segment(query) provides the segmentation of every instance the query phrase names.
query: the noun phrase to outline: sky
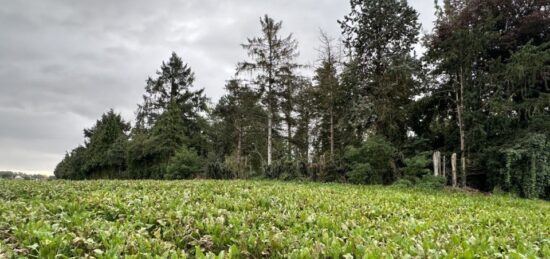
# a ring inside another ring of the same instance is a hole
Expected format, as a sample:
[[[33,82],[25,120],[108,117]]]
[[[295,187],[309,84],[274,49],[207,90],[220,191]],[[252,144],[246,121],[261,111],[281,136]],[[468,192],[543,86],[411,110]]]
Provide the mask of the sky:
[[[167,0],[161,1],[139,0],[96,0],[92,1],[58,0],[0,0],[0,116],[0,171],[7,170],[31,173],[51,174],[66,152],[83,143],[83,129],[91,127],[102,114],[112,108],[127,120],[132,120],[138,103],[140,103],[147,77],[152,76],[174,50],[194,70],[196,78],[195,87],[203,88],[214,104],[224,94],[224,83],[234,75],[236,64],[246,59],[246,54],[240,46],[247,38],[257,36],[260,30],[259,18],[265,14],[283,22],[283,35],[292,33],[299,42],[299,64],[313,65],[318,60],[319,34],[320,29],[337,39],[341,33],[337,20],[341,19],[350,11],[349,0]],[[433,0],[409,0],[409,4],[418,11],[423,33],[430,31],[435,20]]]

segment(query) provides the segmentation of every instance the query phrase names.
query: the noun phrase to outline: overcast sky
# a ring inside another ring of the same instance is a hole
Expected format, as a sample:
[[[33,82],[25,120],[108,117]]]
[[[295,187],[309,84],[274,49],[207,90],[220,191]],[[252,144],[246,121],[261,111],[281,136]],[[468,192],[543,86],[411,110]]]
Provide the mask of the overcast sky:
[[[153,74],[174,50],[192,67],[196,75],[196,86],[204,89],[214,103],[223,93],[224,82],[234,74],[235,64],[246,57],[239,44],[259,33],[259,17],[267,13],[277,20],[283,20],[283,33],[292,33],[300,43],[300,63],[313,64],[318,58],[317,48],[320,27],[334,37],[339,37],[340,29],[337,23],[349,10],[349,0],[173,0],[161,1],[139,0],[96,0],[92,1],[58,0],[0,0],[0,169],[36,173],[51,173],[66,151],[74,148],[83,142],[82,130],[89,127],[108,109],[113,108],[129,120],[133,119],[136,106],[141,100],[146,77]],[[434,9],[432,0],[409,0],[410,4],[419,12],[424,31],[429,31],[432,26]]]

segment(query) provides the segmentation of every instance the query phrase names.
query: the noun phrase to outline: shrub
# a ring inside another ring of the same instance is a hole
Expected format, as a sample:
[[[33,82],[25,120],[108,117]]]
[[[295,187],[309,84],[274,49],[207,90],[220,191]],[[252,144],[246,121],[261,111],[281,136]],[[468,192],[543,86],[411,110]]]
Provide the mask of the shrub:
[[[417,178],[421,178],[425,175],[428,175],[432,173],[432,169],[429,168],[432,164],[430,157],[431,152],[421,152],[410,158],[405,159],[405,166],[403,169],[405,179],[406,178],[414,177]]]
[[[205,177],[209,179],[230,179],[234,177],[234,172],[232,171],[230,167],[225,164],[218,161],[211,161],[207,164],[205,172]]]
[[[241,179],[247,179],[257,174],[254,169],[254,164],[253,166],[252,161],[249,160],[249,156],[245,156],[240,158],[240,162],[237,158],[235,154],[231,154],[233,155],[226,156],[224,163],[224,167],[231,172],[231,177]]]
[[[393,186],[398,187],[410,187],[414,186],[414,184],[411,180],[405,179],[400,179],[396,181],[393,185]]]
[[[343,182],[347,179],[345,179],[346,175],[350,172],[350,169],[345,165],[347,164],[334,160],[336,161],[331,161],[327,164],[321,167],[317,170],[319,172],[317,176],[319,178],[315,180],[317,180],[325,182]],[[309,170],[311,171],[315,171],[315,167]]]
[[[395,172],[392,170],[391,165],[394,155],[396,151],[392,144],[384,138],[380,136],[372,136],[363,144],[357,148],[353,147],[348,149],[345,155],[346,160],[350,163],[351,170],[348,174],[349,180],[355,183],[374,184],[389,184],[395,180],[396,176]]]
[[[279,160],[273,162],[270,166],[266,166],[265,172],[265,176],[270,179],[291,180],[299,179],[303,177],[302,172],[303,171],[307,172],[307,166],[305,170],[301,167],[299,162],[295,162],[288,160]]]
[[[445,187],[446,183],[446,178],[441,176],[435,176],[431,175],[427,174],[429,175],[424,175],[420,180],[416,186],[420,188],[427,189],[442,189]]]
[[[200,172],[202,163],[200,158],[195,151],[184,146],[178,150],[174,156],[170,159],[166,168],[166,172],[163,177],[166,179],[187,179],[191,178],[195,176]]]
[[[360,184],[364,183],[377,184],[382,183],[382,179],[381,175],[375,172],[372,167],[369,163],[358,163],[352,166],[352,170],[348,173],[348,177],[351,182]]]
[[[403,170],[403,178],[396,182],[394,185],[401,187],[413,187],[413,186],[425,189],[442,189],[446,185],[447,179],[441,176],[437,177],[432,175],[432,168],[431,170],[432,161],[430,157],[431,152],[421,152],[410,158],[405,159],[405,167],[401,170]]]

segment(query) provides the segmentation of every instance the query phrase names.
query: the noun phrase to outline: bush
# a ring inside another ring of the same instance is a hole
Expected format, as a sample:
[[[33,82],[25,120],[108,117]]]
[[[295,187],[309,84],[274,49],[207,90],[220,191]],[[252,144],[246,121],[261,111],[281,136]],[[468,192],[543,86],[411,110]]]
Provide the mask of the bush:
[[[234,173],[230,168],[230,167],[225,164],[218,161],[210,161],[207,165],[205,173],[205,177],[209,179],[230,179],[234,177]]]
[[[397,180],[393,185],[393,186],[398,187],[413,187],[414,185],[414,184],[411,180],[405,179],[399,179],[401,180]]]
[[[166,172],[164,175],[164,179],[189,179],[197,175],[200,171],[202,162],[200,158],[195,151],[184,146],[178,150],[174,156],[170,159],[166,168]]]
[[[300,162],[295,162],[288,160],[279,160],[273,162],[270,166],[266,166],[265,172],[265,176],[270,179],[291,180],[299,179],[303,177],[302,173],[305,171],[305,175],[307,175],[307,166],[305,170],[300,166]]]
[[[431,152],[422,152],[410,158],[405,159],[405,166],[403,169],[404,177],[408,179],[412,177],[417,178],[421,178],[425,175],[429,175],[432,174],[432,170],[430,167],[433,162],[430,158]]]
[[[446,183],[446,178],[441,176],[425,175],[420,179],[420,180],[416,186],[423,189],[442,189],[445,187]]]
[[[352,166],[352,170],[348,173],[348,177],[350,181],[350,182],[354,183],[363,184],[361,183],[374,184],[378,184],[382,183],[382,176],[374,171],[372,167],[369,163],[358,163]]]
[[[346,175],[350,172],[350,168],[347,167],[346,164],[339,161],[331,161],[324,166],[318,168],[310,168],[310,174],[315,173],[313,172],[318,171],[318,175],[316,175],[314,180],[318,180],[324,182],[345,182]]]
[[[391,166],[396,150],[389,141],[380,136],[371,136],[363,145],[357,148],[348,148],[344,158],[350,163],[351,170],[348,174],[349,180],[355,183],[370,184],[390,184],[396,179],[396,175]]]

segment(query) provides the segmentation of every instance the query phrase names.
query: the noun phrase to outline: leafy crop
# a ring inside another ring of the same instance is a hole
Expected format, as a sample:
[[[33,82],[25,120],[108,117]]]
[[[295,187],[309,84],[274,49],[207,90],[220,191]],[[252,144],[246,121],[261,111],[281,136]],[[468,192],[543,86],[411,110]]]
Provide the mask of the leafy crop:
[[[47,258],[86,257],[111,258],[123,255],[138,258],[161,257],[183,258],[188,257],[234,258],[245,257],[290,257],[294,258],[343,257],[416,257],[463,258],[486,257],[492,258],[505,257],[550,257],[550,203],[500,196],[487,196],[448,192],[432,192],[417,190],[339,184],[289,183],[266,181],[195,181],[86,181],[78,182],[56,181],[41,182],[21,181],[0,181],[0,258],[23,256]]]

